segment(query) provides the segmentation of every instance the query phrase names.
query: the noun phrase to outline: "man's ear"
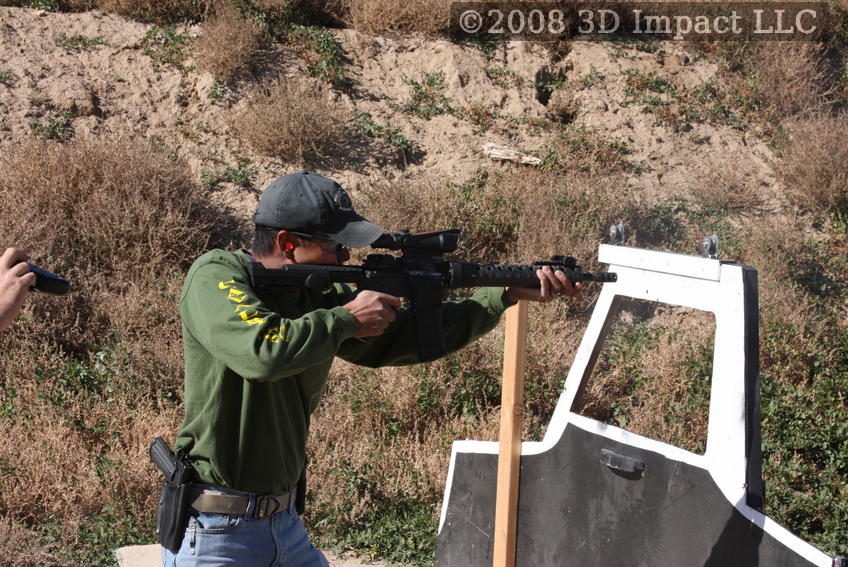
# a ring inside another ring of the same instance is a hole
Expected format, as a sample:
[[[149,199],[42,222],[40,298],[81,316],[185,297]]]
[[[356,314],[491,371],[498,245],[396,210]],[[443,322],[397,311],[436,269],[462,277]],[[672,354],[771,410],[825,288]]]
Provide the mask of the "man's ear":
[[[292,240],[293,236],[284,230],[282,230],[277,232],[275,239],[278,249],[287,257],[292,258],[295,247],[296,247]]]

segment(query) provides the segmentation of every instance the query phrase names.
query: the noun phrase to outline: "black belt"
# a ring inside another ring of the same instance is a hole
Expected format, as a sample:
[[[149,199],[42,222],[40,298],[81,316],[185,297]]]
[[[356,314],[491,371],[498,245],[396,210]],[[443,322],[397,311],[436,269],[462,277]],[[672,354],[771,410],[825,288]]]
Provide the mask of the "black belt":
[[[236,493],[224,492],[211,488],[196,485],[191,488],[189,496],[190,506],[197,511],[206,514],[247,515],[251,497],[255,498],[255,505],[250,516],[258,520],[289,509],[295,500],[296,489],[274,495],[264,495],[245,493]]]

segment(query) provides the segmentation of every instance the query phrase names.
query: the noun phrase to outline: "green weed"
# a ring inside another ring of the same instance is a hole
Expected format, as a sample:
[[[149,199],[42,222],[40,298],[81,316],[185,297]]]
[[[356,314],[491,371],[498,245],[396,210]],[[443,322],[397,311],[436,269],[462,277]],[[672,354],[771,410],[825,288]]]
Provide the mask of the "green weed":
[[[444,73],[439,71],[431,73],[424,72],[420,81],[404,77],[404,83],[412,88],[411,98],[402,104],[392,106],[404,112],[421,118],[428,119],[441,114],[452,114],[456,111],[451,104],[451,100],[445,95],[446,86]]]
[[[491,78],[494,83],[502,88],[508,89],[522,86],[522,81],[515,72],[507,68],[499,67],[491,67],[486,69],[487,75]]]
[[[487,107],[483,105],[476,104],[462,109],[459,114],[472,123],[475,127],[475,133],[480,133],[486,131],[493,126],[497,117],[493,108]]]
[[[592,172],[602,171],[606,173],[631,171],[637,173],[648,170],[645,164],[631,163],[627,158],[631,151],[627,144],[616,138],[609,140],[603,139],[594,131],[582,127],[564,129],[554,142],[546,148],[541,166],[544,171],[555,171],[561,168],[572,170],[576,168],[583,171]]]
[[[203,186],[208,190],[213,190],[222,182],[232,183],[241,187],[248,188],[252,188],[252,178],[259,171],[256,167],[251,165],[249,160],[236,166],[232,166],[221,169],[210,170],[202,169],[200,173]]]
[[[680,90],[671,82],[655,73],[645,73],[629,70],[624,72],[626,98],[620,103],[624,106],[636,104],[642,105],[650,112],[656,115],[658,123],[668,125],[675,131],[691,130],[691,123],[707,123],[726,126],[739,130],[745,130],[750,127],[742,117],[756,106],[756,95],[749,88],[749,98],[742,97],[737,90],[722,85],[714,78],[691,90]]]
[[[357,113],[354,117],[354,125],[356,132],[363,136],[380,139],[384,140],[388,145],[399,150],[404,163],[409,162],[413,157],[415,153],[419,151],[415,144],[410,139],[403,135],[399,129],[379,124],[367,113]]]
[[[34,9],[47,11],[52,12],[56,12],[60,11],[60,6],[58,0],[31,0],[27,5],[27,7]]]
[[[154,71],[159,72],[167,65],[184,70],[183,63],[187,56],[187,42],[189,38],[188,34],[179,32],[172,26],[153,25],[148,31],[142,41],[143,53],[152,59],[154,64]]]
[[[40,528],[40,537],[46,545],[60,549],[61,564],[68,567],[114,567],[115,562],[114,550],[122,546],[148,544],[155,529],[154,524],[153,512],[145,518],[135,518],[111,506],[104,506],[100,512],[82,522],[76,530],[72,530],[54,517],[49,518]]]
[[[661,51],[661,47],[658,42],[636,41],[629,44],[630,48],[647,53],[655,54]]]
[[[482,34],[480,35],[464,39],[458,44],[465,46],[481,51],[487,59],[492,59],[496,56],[497,50],[505,43],[492,34]]]
[[[665,247],[673,249],[677,249],[681,241],[687,236],[687,214],[691,207],[683,198],[669,198],[641,211],[635,223],[636,239],[639,246],[651,248],[656,247]]]
[[[634,104],[639,104],[645,106],[654,111],[659,107],[671,104],[677,95],[677,89],[672,83],[653,72],[647,74],[633,70],[628,70],[623,73],[625,78],[625,86],[624,91],[627,98],[620,104],[627,106]]]
[[[720,85],[714,77],[698,86],[692,94],[692,100],[694,104],[687,105],[687,110],[692,120],[699,122],[708,122],[712,124],[726,125],[738,130],[746,130],[749,126],[740,117],[736,109],[745,107],[746,103],[739,95],[728,91]]]
[[[215,79],[214,79],[207,94],[207,99],[216,103],[226,104],[232,101],[233,93],[231,89],[225,84]]]
[[[54,43],[61,48],[73,51],[79,51],[89,49],[101,45],[111,45],[100,37],[90,38],[80,34],[69,36],[64,33],[60,33],[54,37]]]
[[[848,425],[844,413],[848,388],[848,330],[840,333],[829,333],[818,351],[805,352],[790,362],[796,369],[764,368],[761,378],[764,476],[769,484],[768,500],[769,514],[804,539],[832,553],[848,556],[848,487],[843,480],[848,473]],[[766,325],[762,332],[764,353],[767,358],[786,350],[799,330],[785,325]],[[807,377],[804,382],[794,383],[785,375],[799,371]]]
[[[72,117],[70,113],[63,113],[55,118],[48,118],[43,121],[36,118],[30,119],[29,126],[32,132],[44,138],[63,142],[68,140],[72,137],[74,132],[71,120]]]
[[[12,71],[7,69],[7,70],[0,71],[0,84],[9,87],[13,86],[14,79],[15,77]]]
[[[575,83],[577,90],[583,90],[591,88],[605,80],[606,76],[602,73],[600,73],[593,65],[590,72],[580,76]]]
[[[124,371],[128,363],[124,349],[119,343],[103,348],[93,347],[85,361],[55,356],[48,365],[37,363],[35,375],[36,381],[42,385],[38,392],[38,397],[48,402],[62,413],[72,400],[84,399],[89,403],[110,403],[114,401],[116,375]],[[72,422],[71,414],[66,414]]]
[[[325,29],[315,26],[306,26],[294,24],[289,27],[289,36],[293,41],[295,47],[307,60],[307,72],[311,76],[327,82],[338,88],[347,88],[350,83],[343,61],[344,53],[341,45],[330,30]]]
[[[383,487],[388,483],[374,465],[356,467],[344,459],[335,472],[340,476],[346,493],[340,506],[332,509],[322,508],[316,515],[322,518],[313,525],[320,546],[353,549],[371,559],[382,558],[392,561],[424,567],[432,564],[435,555],[437,520],[434,509],[438,496],[430,485],[426,499],[387,494]],[[354,509],[358,502],[369,502],[368,510],[363,513]],[[431,481],[421,480],[429,485]]]

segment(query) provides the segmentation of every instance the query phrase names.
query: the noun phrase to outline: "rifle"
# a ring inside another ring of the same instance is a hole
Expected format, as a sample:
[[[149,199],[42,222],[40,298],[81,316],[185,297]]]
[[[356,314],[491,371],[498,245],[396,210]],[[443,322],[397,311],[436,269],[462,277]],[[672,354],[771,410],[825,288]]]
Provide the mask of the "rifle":
[[[615,273],[598,273],[584,272],[573,257],[555,256],[548,261],[537,261],[530,265],[500,264],[481,265],[469,262],[445,261],[444,254],[455,251],[461,238],[459,229],[411,234],[407,231],[384,234],[372,244],[372,248],[402,251],[400,256],[385,254],[369,254],[362,265],[342,266],[298,264],[286,265],[279,269],[266,269],[260,262],[251,263],[248,268],[254,289],[258,290],[282,287],[303,287],[318,291],[326,289],[331,283],[353,283],[360,290],[371,290],[406,298],[409,302],[421,362],[427,362],[445,355],[447,351],[442,333],[432,331],[442,328],[441,307],[444,291],[450,289],[487,286],[541,287],[535,271],[544,266],[561,271],[573,282],[613,282],[618,279]]]

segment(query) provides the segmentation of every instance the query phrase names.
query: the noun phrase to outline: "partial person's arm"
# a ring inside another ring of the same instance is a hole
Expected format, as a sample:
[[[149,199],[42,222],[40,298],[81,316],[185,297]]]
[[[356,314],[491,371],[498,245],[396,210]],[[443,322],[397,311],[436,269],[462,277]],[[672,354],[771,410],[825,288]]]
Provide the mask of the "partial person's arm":
[[[27,262],[28,256],[24,251],[13,248],[7,248],[0,258],[0,330],[4,329],[10,325],[20,312],[30,290],[36,284],[36,275],[30,271]]]
[[[328,309],[316,309],[298,318],[291,319],[283,317],[262,301],[251,288],[246,272],[242,267],[223,259],[204,263],[190,270],[181,299],[180,308],[187,339],[196,341],[225,365],[246,379],[274,380],[297,374],[334,357],[342,341],[354,336],[357,330],[357,320],[348,310],[341,306]]]

